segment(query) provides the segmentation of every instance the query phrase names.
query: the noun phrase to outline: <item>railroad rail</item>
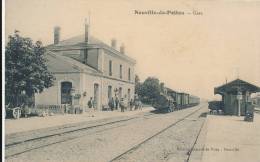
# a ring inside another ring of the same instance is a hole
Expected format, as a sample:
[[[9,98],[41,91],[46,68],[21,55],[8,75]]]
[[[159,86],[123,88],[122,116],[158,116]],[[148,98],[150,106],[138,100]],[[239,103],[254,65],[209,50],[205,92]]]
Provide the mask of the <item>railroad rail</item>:
[[[200,108],[195,110],[195,111],[192,112],[182,118],[171,124],[165,128],[156,133],[148,138],[147,138],[141,142],[132,147],[126,151],[110,160],[110,162],[113,162],[121,159],[123,156],[128,154],[134,151],[135,150],[136,150],[144,144],[146,143],[157,136],[161,134],[170,128],[185,120],[187,118],[194,114],[203,108],[203,106],[200,106]]]
[[[5,159],[8,159],[15,156],[31,151],[35,150],[52,145],[65,142],[67,141],[76,139],[91,133],[86,131],[91,130],[95,131],[92,133],[104,132],[104,131],[124,126],[128,124],[128,122],[139,121],[138,119],[150,119],[162,115],[160,114],[155,114],[150,112],[143,115],[140,115],[124,119],[106,122],[99,124],[88,126],[81,126],[83,125],[77,126],[68,126],[64,128],[67,130],[60,132],[56,132],[49,134],[37,137],[25,139],[26,140],[13,140],[16,142],[11,142],[5,145],[5,152],[6,154]],[[158,135],[171,127],[184,120],[188,117],[200,110],[203,107],[201,107],[190,113],[183,118],[172,124],[167,127],[154,135],[150,137],[138,145],[141,145],[147,141]],[[132,148],[128,151],[122,154],[111,160],[112,161],[113,161],[124,155],[126,153],[138,147],[137,145],[136,147]],[[99,130],[97,130],[99,128],[103,128]],[[167,115],[169,114],[163,114],[165,115],[163,116]],[[73,134],[73,133],[77,133],[78,134]],[[55,137],[59,137],[60,138],[55,138]],[[56,131],[58,130],[53,130]]]
[[[197,144],[198,139],[201,133],[203,126],[204,128],[205,121],[206,120],[204,120],[200,128],[195,140],[191,148],[188,153],[188,156],[186,162],[189,162],[190,160],[191,155],[194,149],[196,144]]]
[[[100,128],[106,126],[113,126],[115,127],[111,127],[97,131],[95,131],[95,133],[104,131],[116,128],[121,127],[127,124],[128,121],[137,121],[142,118],[145,119],[149,119],[160,115],[158,114],[151,113],[147,113],[141,116],[139,115],[137,116],[124,119],[116,120],[111,122],[107,122],[100,124],[89,126],[80,127],[70,126],[65,129],[68,129],[73,128],[73,129],[60,132],[56,133],[48,134],[46,135],[33,138],[26,139],[24,140],[20,140],[6,144],[5,146],[6,154],[5,158],[7,159],[11,157],[19,155],[27,152],[45,147],[56,144],[79,138],[85,135],[86,134],[82,135],[73,136],[73,138],[69,137],[65,137],[66,135],[70,135],[73,133],[83,132],[87,130],[90,130],[96,128]],[[15,153],[10,153],[8,152],[12,152],[12,149],[14,150],[18,147],[25,147],[31,143],[36,143],[34,142],[39,142],[39,144],[32,148],[30,144],[30,148],[21,149],[20,151],[13,151],[14,152]],[[53,137],[63,137],[64,139],[59,138],[58,140],[51,141],[52,136]],[[46,142],[41,142],[44,141]]]

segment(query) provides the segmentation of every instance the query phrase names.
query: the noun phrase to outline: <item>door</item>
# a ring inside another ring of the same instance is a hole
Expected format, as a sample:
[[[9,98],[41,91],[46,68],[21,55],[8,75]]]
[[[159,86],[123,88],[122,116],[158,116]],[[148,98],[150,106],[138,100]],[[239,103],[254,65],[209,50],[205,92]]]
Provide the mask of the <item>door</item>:
[[[94,106],[93,104],[94,108],[95,109],[97,110],[99,106],[99,85],[98,84],[94,84],[94,99],[93,97],[94,101]]]
[[[129,88],[127,94],[128,103],[130,103],[131,95],[130,96],[131,92],[130,94],[131,90]]]
[[[119,90],[119,100],[121,100],[122,96],[122,87],[120,87]]]
[[[70,104],[71,106],[72,102],[72,98],[71,94],[72,84],[73,83],[69,82],[65,81],[67,82],[62,82],[61,85],[61,104]]]
[[[108,86],[108,100],[109,102],[112,98],[112,86]]]

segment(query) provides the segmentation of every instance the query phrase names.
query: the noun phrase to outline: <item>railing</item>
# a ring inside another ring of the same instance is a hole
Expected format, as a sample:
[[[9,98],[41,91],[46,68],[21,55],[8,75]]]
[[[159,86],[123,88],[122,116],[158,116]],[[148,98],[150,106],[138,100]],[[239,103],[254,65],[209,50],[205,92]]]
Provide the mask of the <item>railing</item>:
[[[63,104],[59,105],[37,105],[33,108],[31,108],[31,112],[32,114],[36,114],[42,116],[48,115],[61,114],[66,114],[64,113],[73,114],[79,114],[83,112],[83,110],[79,107],[81,106],[73,106],[66,104]]]
[[[36,112],[34,112],[38,114],[42,113],[46,113],[50,115],[53,114],[64,114],[65,112],[66,106],[64,105],[36,105],[34,109],[33,107],[31,110],[35,109]]]
[[[66,104],[63,104],[59,105],[37,105],[33,107],[24,106],[22,107],[9,108],[8,105],[7,105],[5,117],[8,118],[13,118],[18,119],[21,117],[35,116],[35,115],[44,117],[45,116],[53,115],[58,114],[79,114],[83,113],[83,108],[79,105],[73,105],[73,106]]]

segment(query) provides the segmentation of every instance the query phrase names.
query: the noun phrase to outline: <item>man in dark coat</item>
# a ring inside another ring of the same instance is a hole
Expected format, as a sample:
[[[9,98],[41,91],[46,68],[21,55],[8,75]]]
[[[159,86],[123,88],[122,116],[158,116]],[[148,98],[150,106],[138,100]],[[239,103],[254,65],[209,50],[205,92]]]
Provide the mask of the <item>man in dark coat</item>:
[[[88,107],[91,108],[93,107],[93,100],[91,96],[90,99],[88,102]]]
[[[119,105],[119,101],[118,97],[116,97],[115,102],[115,108],[118,109]]]
[[[121,109],[121,112],[124,112],[125,110],[125,105],[124,100],[125,99],[121,98],[119,105]]]
[[[109,104],[108,102],[109,107],[111,110],[112,112],[114,109],[114,101],[113,96],[110,100],[109,98]]]

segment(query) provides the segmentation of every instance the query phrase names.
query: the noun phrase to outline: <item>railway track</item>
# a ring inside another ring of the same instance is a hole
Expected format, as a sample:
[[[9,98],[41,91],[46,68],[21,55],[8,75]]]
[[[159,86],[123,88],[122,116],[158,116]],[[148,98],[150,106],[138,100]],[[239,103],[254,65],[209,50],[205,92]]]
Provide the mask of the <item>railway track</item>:
[[[35,137],[36,138],[29,138],[21,140],[20,139],[12,142],[7,143],[5,149],[5,159],[9,159],[9,158],[17,156],[21,154],[42,148],[72,140],[88,135],[90,135],[96,133],[102,132],[120,127],[122,127],[130,123],[137,122],[141,120],[145,120],[161,116],[162,114],[147,113],[145,114],[144,114],[128,118],[106,122],[93,125],[89,126],[84,125],[78,126],[73,125],[64,127],[65,129],[60,130],[54,129],[52,133]],[[188,117],[196,112],[202,108],[199,108],[194,111],[172,125],[168,126],[170,127],[174,125]],[[167,116],[172,114],[170,113],[168,114],[164,114],[164,116]],[[151,136],[148,140],[152,138],[157,135]],[[163,130],[156,134],[159,134],[165,130]],[[13,140],[8,140],[11,141]]]
[[[189,162],[190,160],[190,158],[195,146],[197,143],[199,137],[201,133],[203,127],[205,123],[205,120],[204,120],[200,128],[195,140],[189,152],[188,151],[188,156],[186,162]]]
[[[110,162],[119,161],[117,160],[121,161],[119,160],[125,156],[125,155],[129,154],[134,151],[136,150],[149,141],[154,138],[171,128],[181,122],[188,118],[203,108],[203,106],[199,106],[201,107],[199,108],[185,116],[184,117],[169,125],[165,128],[156,133],[148,138],[147,138],[141,142],[132,147],[121,154],[117,156],[110,160]],[[192,149],[193,149],[195,145],[199,135],[196,138],[196,140],[193,146],[192,145]],[[203,126],[202,125],[199,131],[199,133],[200,133]],[[189,156],[188,159],[186,160],[189,160]]]
[[[107,122],[100,124],[88,126],[70,126],[66,127],[66,130],[41,136],[36,137],[23,140],[18,140],[14,142],[9,142],[9,143],[5,145],[5,152],[6,154],[5,159],[7,159],[27,152],[45,147],[56,144],[79,138],[88,134],[101,132],[112,129],[124,126],[128,124],[130,122],[136,122],[141,119],[148,119],[153,118],[160,115],[161,114],[147,113],[141,116],[140,115],[124,119],[123,119]],[[85,131],[89,131],[90,132],[85,132]]]

